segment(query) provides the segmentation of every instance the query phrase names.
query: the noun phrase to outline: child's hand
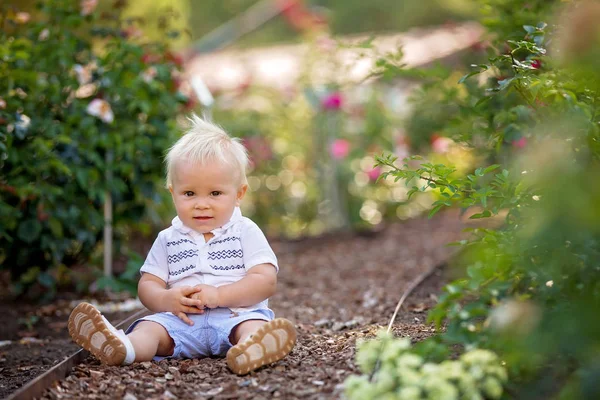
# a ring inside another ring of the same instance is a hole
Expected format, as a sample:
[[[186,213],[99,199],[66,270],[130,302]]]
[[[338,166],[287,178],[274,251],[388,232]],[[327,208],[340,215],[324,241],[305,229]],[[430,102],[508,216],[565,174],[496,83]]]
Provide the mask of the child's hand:
[[[194,289],[198,290],[197,292],[193,293],[190,297],[195,300],[199,300],[202,305],[197,307],[216,308],[219,306],[219,298],[218,291],[217,287],[212,286],[203,284],[194,286]]]
[[[185,287],[177,287],[166,290],[162,298],[162,301],[165,307],[165,310],[171,312],[189,325],[193,325],[193,322],[187,317],[186,313],[196,314],[200,314],[204,313],[203,307],[201,301],[190,297],[201,290],[199,287],[183,286]]]

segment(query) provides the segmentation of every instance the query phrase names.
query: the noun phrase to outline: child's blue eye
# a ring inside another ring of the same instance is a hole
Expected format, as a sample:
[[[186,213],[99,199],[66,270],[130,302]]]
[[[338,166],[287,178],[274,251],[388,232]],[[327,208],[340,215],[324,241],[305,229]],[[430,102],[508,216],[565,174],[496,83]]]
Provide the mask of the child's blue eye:
[[[221,192],[219,191],[212,191],[211,194],[213,196],[217,196],[221,195]]]

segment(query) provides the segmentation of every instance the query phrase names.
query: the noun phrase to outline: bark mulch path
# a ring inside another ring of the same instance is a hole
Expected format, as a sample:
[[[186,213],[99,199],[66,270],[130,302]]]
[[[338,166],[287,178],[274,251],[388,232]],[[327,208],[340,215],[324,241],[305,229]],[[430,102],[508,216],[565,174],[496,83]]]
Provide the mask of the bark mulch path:
[[[68,377],[45,392],[43,399],[83,398],[94,399],[269,399],[274,398],[297,399],[333,399],[342,397],[342,383],[347,376],[358,372],[354,362],[355,343],[357,338],[373,337],[379,328],[387,326],[398,300],[411,281],[434,265],[442,265],[454,251],[444,245],[462,238],[464,225],[456,212],[450,211],[430,219],[421,218],[390,225],[382,232],[367,236],[355,236],[272,243],[282,268],[279,277],[278,293],[269,302],[276,315],[292,320],[298,331],[298,343],[290,355],[276,364],[262,368],[241,378],[228,371],[224,359],[167,360],[141,363],[125,367],[106,367],[91,358],[76,367]],[[395,320],[394,333],[418,341],[434,334],[433,327],[425,323],[427,311],[433,304],[444,282],[441,271],[437,271],[414,291]]]

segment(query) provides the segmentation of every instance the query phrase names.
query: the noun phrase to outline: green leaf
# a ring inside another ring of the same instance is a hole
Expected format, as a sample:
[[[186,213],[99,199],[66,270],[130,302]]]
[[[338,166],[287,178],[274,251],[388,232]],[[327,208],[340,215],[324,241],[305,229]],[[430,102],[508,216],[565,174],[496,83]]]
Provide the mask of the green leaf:
[[[48,225],[52,234],[58,238],[62,238],[63,236],[63,228],[61,223],[59,219],[52,217],[50,217],[48,221]]]
[[[470,219],[475,219],[486,218],[491,216],[491,212],[488,210],[486,210],[481,213],[473,214],[473,215],[468,218]]]
[[[18,238],[27,243],[32,243],[37,240],[42,230],[42,226],[38,220],[34,219],[29,219],[20,224],[18,228],[17,234]]]
[[[429,218],[433,217],[444,205],[442,204],[440,204],[436,206],[429,212],[428,217]]]
[[[495,165],[488,166],[488,167],[484,169],[483,173],[486,174],[493,171],[501,166],[498,164],[493,164]]]

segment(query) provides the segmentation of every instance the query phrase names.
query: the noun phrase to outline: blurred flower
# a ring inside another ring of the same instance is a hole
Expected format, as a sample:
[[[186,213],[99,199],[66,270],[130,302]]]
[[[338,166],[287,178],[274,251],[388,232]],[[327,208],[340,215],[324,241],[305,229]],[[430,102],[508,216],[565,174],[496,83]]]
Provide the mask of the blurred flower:
[[[27,131],[31,124],[31,120],[27,115],[23,114],[17,114],[17,118],[18,120],[15,124],[15,128],[18,133],[22,133],[27,132]]]
[[[454,143],[452,139],[438,135],[439,134],[435,134],[431,136],[431,141],[432,150],[436,153],[443,154],[448,152],[450,148]]]
[[[15,16],[15,21],[19,24],[26,24],[30,19],[31,18],[29,13],[25,12],[17,12]]]
[[[341,93],[337,92],[333,92],[327,96],[322,99],[321,104],[324,110],[337,110],[341,108],[342,102],[342,98]]]
[[[406,135],[400,132],[396,138],[395,143],[394,154],[398,159],[400,161],[410,156],[410,149],[409,140]]]
[[[194,109],[198,103],[197,98],[193,95],[185,95],[187,96],[187,100],[183,106],[183,108],[185,111],[189,111]]]
[[[477,41],[471,45],[471,50],[475,51],[476,52],[485,52],[490,45],[489,41],[479,40]]]
[[[22,88],[18,87],[13,91],[9,92],[9,94],[18,96],[21,99],[23,99],[27,97],[27,94]]]
[[[350,144],[348,140],[342,139],[335,139],[330,146],[330,153],[333,158],[337,160],[343,159],[349,154],[350,150]]]
[[[153,66],[152,66],[143,71],[141,75],[143,80],[147,83],[149,83],[154,80],[154,79],[157,75],[157,71],[155,67]]]
[[[250,160],[253,166],[257,166],[261,164],[265,161],[272,159],[273,153],[270,144],[264,137],[260,136],[249,136],[243,138],[242,142],[248,151]]]
[[[88,114],[96,117],[100,119],[106,123],[112,123],[114,119],[114,114],[111,108],[109,103],[104,100],[98,98],[91,101],[86,110]]]
[[[137,27],[133,25],[131,25],[126,28],[123,29],[122,34],[125,38],[132,39],[139,38],[143,36],[143,31]]]
[[[148,64],[156,63],[160,61],[160,56],[156,54],[148,53],[146,53],[142,55],[141,60],[143,63]]]
[[[288,85],[283,86],[280,91],[280,95],[282,96],[284,102],[287,103],[293,100],[298,94],[298,89],[294,86],[290,84],[286,84]],[[212,94],[213,93],[215,92],[211,90]]]
[[[253,82],[252,76],[246,75],[242,81],[236,86],[235,91],[237,95],[242,95],[247,92],[250,88]]]
[[[98,0],[81,0],[80,5],[81,11],[81,15],[84,16],[88,15],[92,13],[93,13],[97,6],[98,2]]]
[[[548,280],[550,281],[547,281],[545,285],[548,287],[552,287],[554,283],[552,280]]]
[[[335,40],[333,40],[330,35],[325,34],[321,34],[323,35],[319,35],[316,39],[316,43],[317,49],[324,53],[330,53],[336,50],[337,45]]]
[[[49,30],[46,28],[42,30],[39,35],[38,38],[39,41],[44,41],[48,39],[49,35]]]
[[[74,65],[73,69],[76,74],[77,80],[80,85],[84,85],[91,82],[92,78],[92,69],[90,65],[89,65],[85,67],[79,64],[75,64],[77,65]]]
[[[95,84],[91,83],[80,86],[76,91],[75,94],[76,99],[77,98],[87,98],[93,95],[95,92],[97,88]]]
[[[367,172],[367,174],[370,180],[372,181],[376,181],[379,177],[381,173],[381,169],[379,167],[375,167]]]
[[[0,109],[5,109],[6,107],[6,101],[2,98],[0,98]]]
[[[327,23],[325,16],[307,8],[305,6],[301,1],[293,0],[277,0],[277,5],[285,19],[294,28],[301,31],[313,29],[325,26]]]
[[[542,64],[541,60],[535,59],[531,61],[531,65],[534,69],[538,69],[541,68]]]
[[[521,138],[512,142],[512,146],[516,148],[524,148],[527,144],[527,140],[525,137],[521,137]]]
[[[179,67],[183,66],[184,62],[183,56],[180,54],[169,51],[169,52],[166,53],[166,58],[169,62],[170,61]]]
[[[44,209],[44,204],[43,202],[39,202],[37,206],[37,217],[39,221],[43,222],[49,219],[49,215]]]
[[[527,334],[536,326],[540,318],[540,311],[538,307],[531,302],[527,301],[508,300],[502,303],[491,311],[487,324],[494,330],[501,333],[514,334]]]

